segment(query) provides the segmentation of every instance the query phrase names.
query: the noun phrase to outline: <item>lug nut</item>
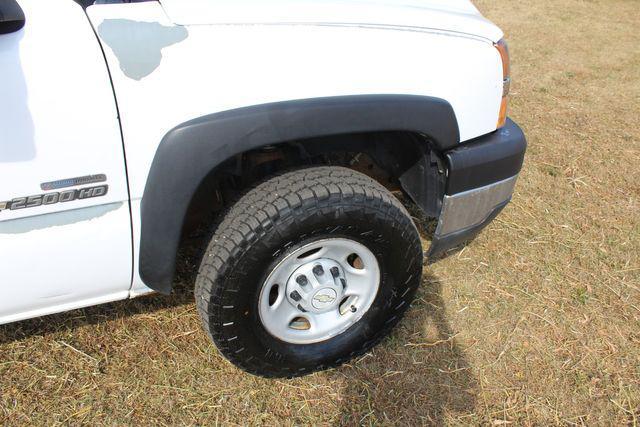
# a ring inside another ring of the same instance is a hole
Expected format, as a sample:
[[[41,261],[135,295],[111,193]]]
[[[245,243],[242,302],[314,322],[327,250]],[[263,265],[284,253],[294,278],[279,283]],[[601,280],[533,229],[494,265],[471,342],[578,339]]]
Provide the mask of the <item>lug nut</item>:
[[[321,276],[324,274],[324,270],[322,266],[318,264],[313,267],[313,273],[317,276]]]
[[[351,305],[350,309],[352,313],[355,313],[357,310],[357,308],[353,305]]]
[[[331,268],[330,271],[333,277],[336,278],[339,276],[339,271],[338,267],[335,266]]]
[[[290,295],[291,299],[292,299],[297,302],[301,300],[302,298],[300,294],[296,291],[294,290]]]
[[[299,275],[298,277],[297,275],[296,281],[299,285],[304,286],[305,286],[308,284],[308,280],[306,276],[304,275]]]

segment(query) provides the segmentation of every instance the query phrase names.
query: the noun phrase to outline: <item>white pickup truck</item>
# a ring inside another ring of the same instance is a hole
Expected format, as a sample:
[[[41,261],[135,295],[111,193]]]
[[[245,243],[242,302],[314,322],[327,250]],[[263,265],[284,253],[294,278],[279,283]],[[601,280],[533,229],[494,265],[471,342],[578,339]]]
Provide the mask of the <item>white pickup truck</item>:
[[[0,324],[141,295],[151,292],[171,293],[177,253],[184,235],[196,226],[212,230],[195,283],[196,303],[206,330],[228,360],[251,373],[273,377],[290,377],[337,365],[371,348],[401,319],[422,279],[423,253],[417,229],[393,191],[438,221],[427,256],[434,257],[474,237],[510,200],[526,149],[525,136],[506,114],[510,80],[509,55],[501,30],[484,18],[468,0],[147,0],[0,0]]]

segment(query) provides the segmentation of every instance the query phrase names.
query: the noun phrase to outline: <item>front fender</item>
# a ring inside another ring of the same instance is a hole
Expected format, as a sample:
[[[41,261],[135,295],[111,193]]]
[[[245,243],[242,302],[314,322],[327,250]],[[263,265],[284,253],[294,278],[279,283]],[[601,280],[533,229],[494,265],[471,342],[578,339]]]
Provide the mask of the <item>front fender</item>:
[[[144,190],[141,206],[140,276],[145,284],[156,291],[167,293],[171,291],[176,257],[184,219],[190,202],[200,184],[218,165],[240,153],[276,143],[341,134],[387,131],[407,131],[426,135],[437,150],[445,151],[456,146],[460,139],[458,124],[453,109],[447,101],[432,97],[405,95],[358,95],[309,99],[271,103],[226,111],[200,117],[177,126],[164,136],[154,157]]]

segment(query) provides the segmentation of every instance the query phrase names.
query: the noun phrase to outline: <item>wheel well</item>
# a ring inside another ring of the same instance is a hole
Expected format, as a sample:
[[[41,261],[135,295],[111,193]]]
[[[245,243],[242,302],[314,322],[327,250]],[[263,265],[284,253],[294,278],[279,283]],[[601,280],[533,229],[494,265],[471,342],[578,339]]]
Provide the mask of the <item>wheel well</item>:
[[[170,292],[175,271],[177,251],[184,228],[189,204],[193,204],[187,225],[192,224],[193,212],[199,216],[204,212],[198,204],[202,199],[214,216],[243,190],[262,177],[280,170],[307,164],[347,164],[353,168],[366,153],[390,176],[389,184],[400,182],[403,188],[423,211],[430,215],[437,213],[444,168],[430,147],[443,153],[459,144],[459,130],[453,107],[446,101],[438,98],[406,95],[354,95],[285,101],[257,105],[219,112],[199,117],[180,124],[165,134],[156,151],[147,179],[141,204],[139,267],[140,277],[146,285],[155,290],[166,293]]]
[[[281,143],[243,152],[224,162],[210,172],[198,187],[190,203],[184,221],[180,247],[191,237],[201,235],[217,222],[218,218],[239,196],[265,178],[280,172],[300,167],[316,165],[331,165],[348,167],[365,174],[379,182],[391,191],[400,194],[403,189],[399,178],[430,150],[430,143],[424,136],[410,132],[397,132],[389,131],[352,134],[342,134]]]

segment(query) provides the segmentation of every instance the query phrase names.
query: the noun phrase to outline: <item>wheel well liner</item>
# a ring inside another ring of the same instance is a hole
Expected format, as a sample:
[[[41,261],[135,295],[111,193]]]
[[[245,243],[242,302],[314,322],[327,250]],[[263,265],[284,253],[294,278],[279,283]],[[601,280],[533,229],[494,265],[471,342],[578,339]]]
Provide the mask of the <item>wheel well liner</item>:
[[[407,131],[426,135],[438,152],[449,149],[459,144],[459,130],[454,111],[448,102],[438,98],[408,95],[359,95],[296,100],[265,104],[225,111],[204,116],[180,124],[165,135],[156,152],[149,172],[141,204],[141,232],[139,274],[144,283],[156,291],[167,293],[171,291],[177,251],[181,235],[183,221],[192,198],[201,183],[218,165],[238,154],[267,145],[303,139],[342,134],[385,131]]]

